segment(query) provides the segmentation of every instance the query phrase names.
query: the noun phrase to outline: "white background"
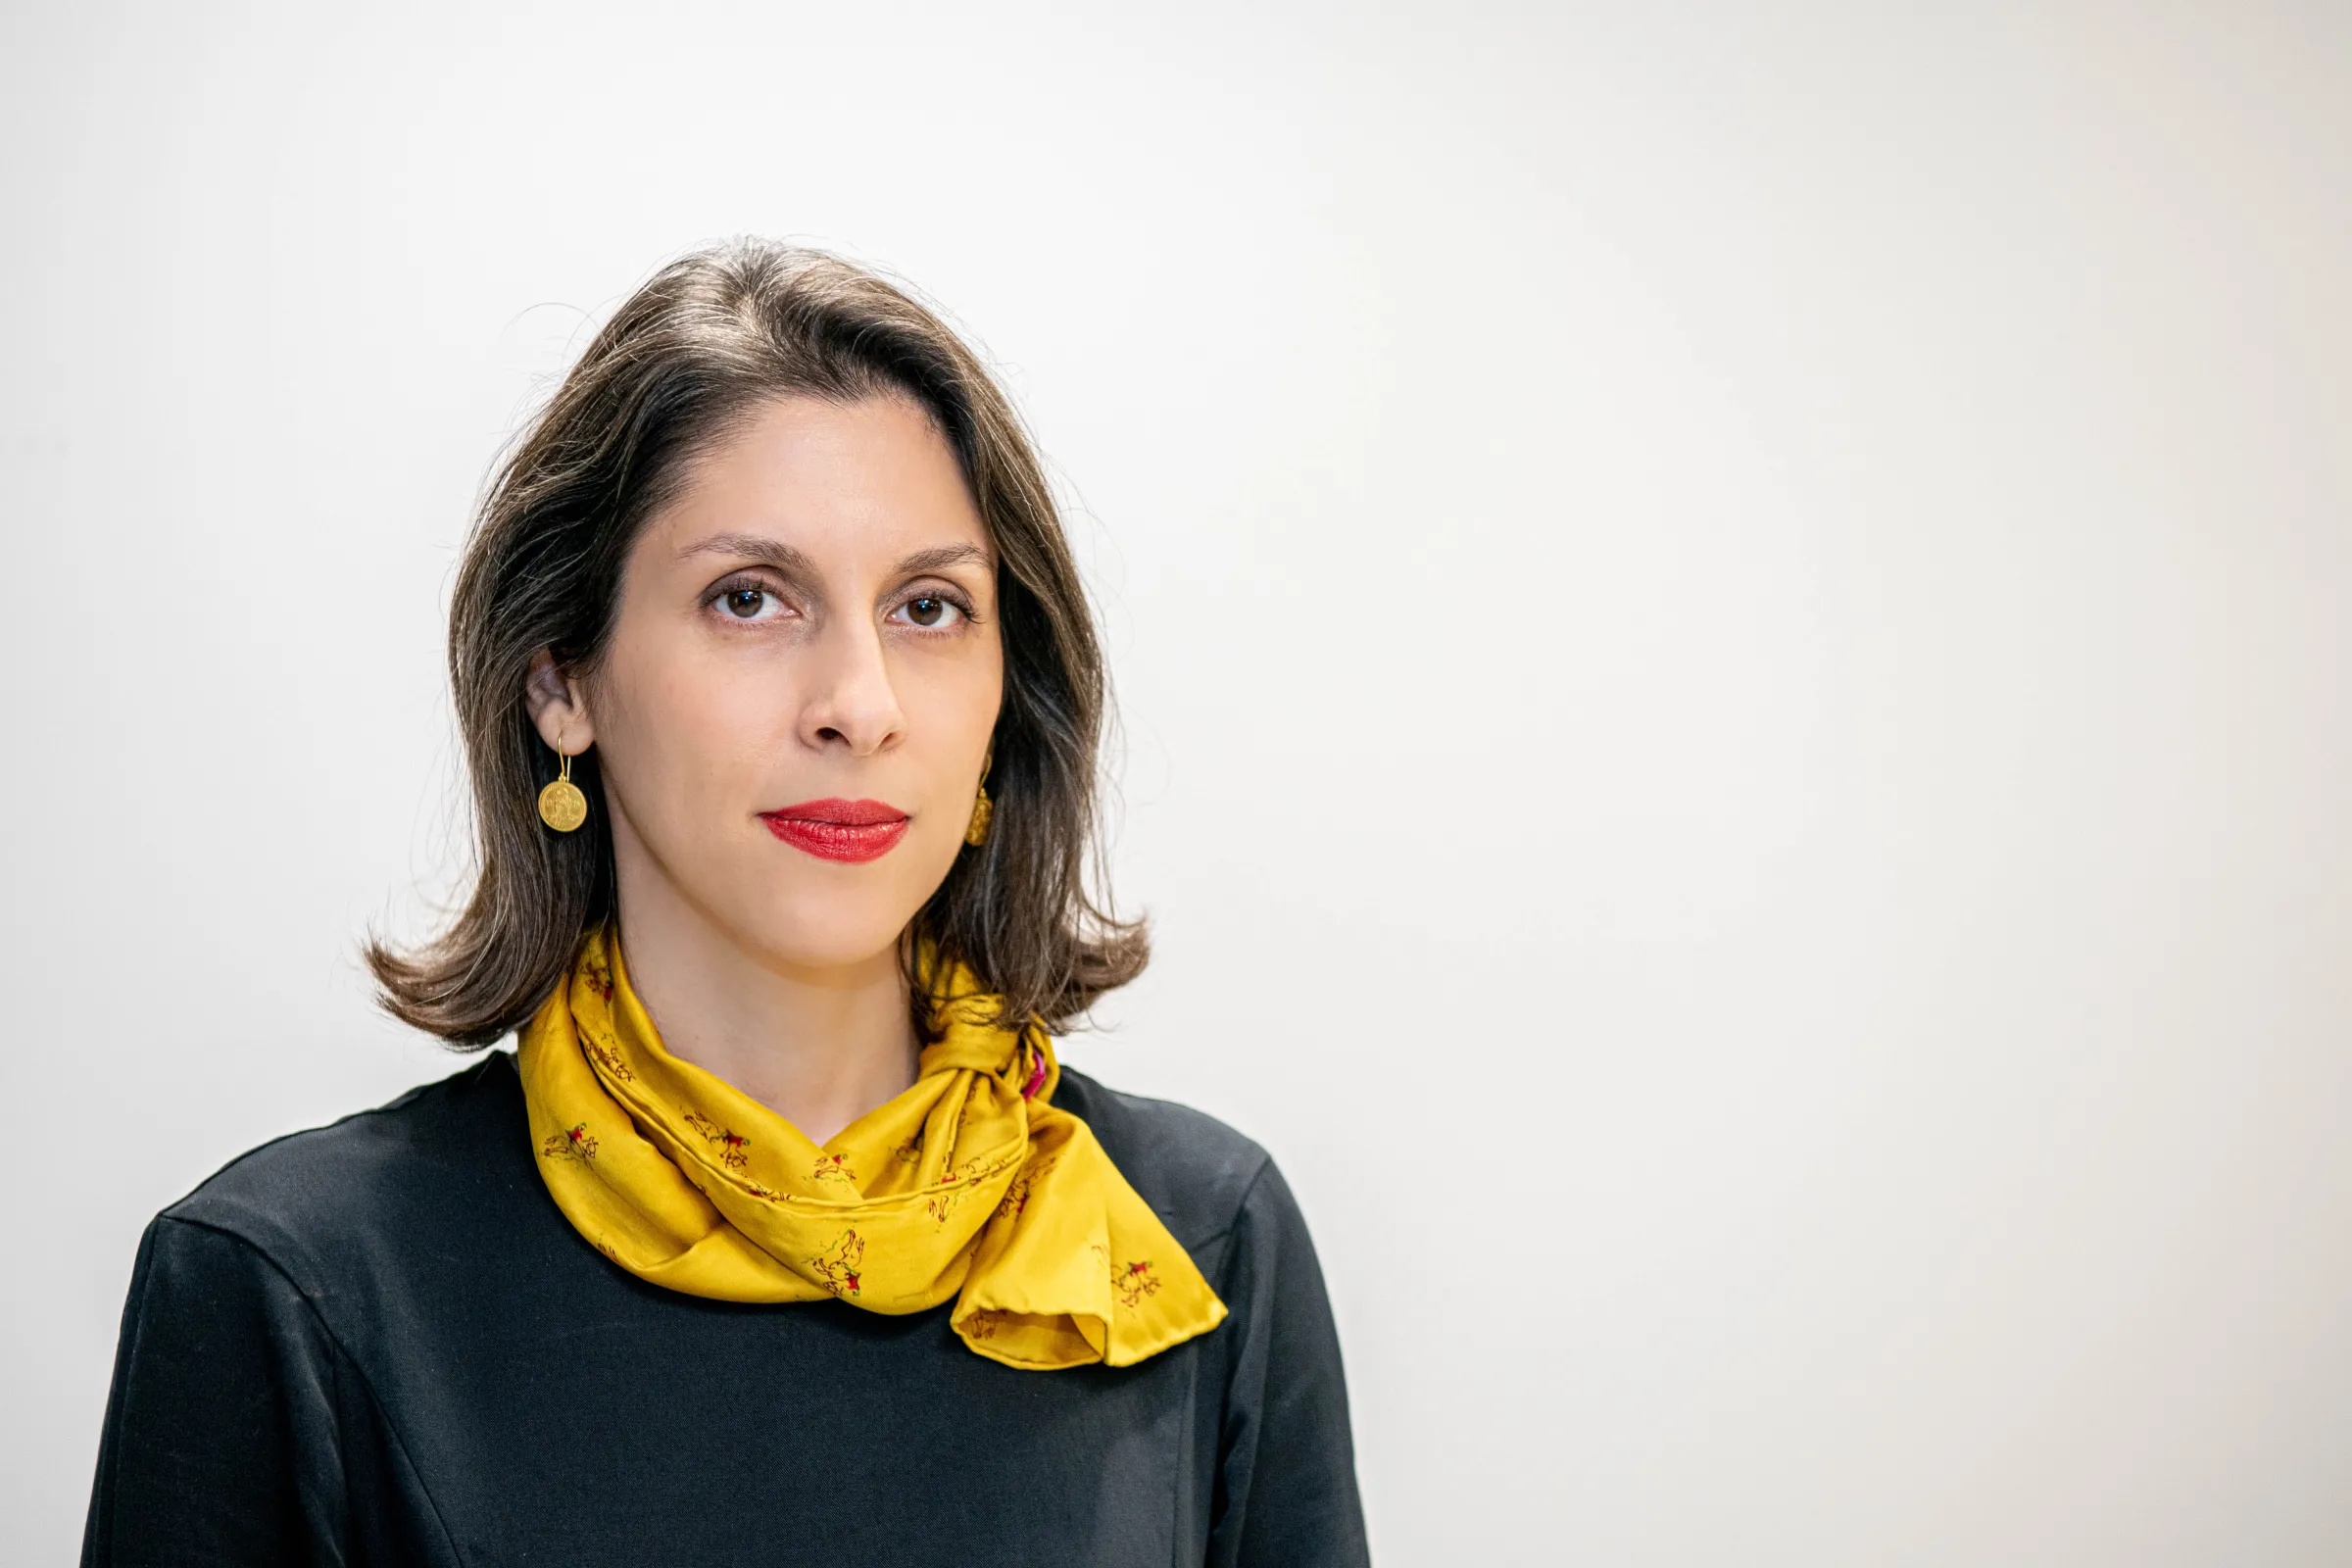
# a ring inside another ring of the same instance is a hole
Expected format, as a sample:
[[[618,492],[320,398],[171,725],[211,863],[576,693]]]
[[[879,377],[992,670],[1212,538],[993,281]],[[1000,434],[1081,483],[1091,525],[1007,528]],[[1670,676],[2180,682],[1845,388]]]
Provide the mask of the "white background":
[[[354,950],[367,925],[417,934],[466,843],[441,642],[451,570],[491,457],[606,310],[679,249],[746,230],[828,244],[914,279],[998,362],[1054,464],[1106,623],[1126,727],[1118,891],[1158,920],[1158,959],[1072,1061],[1222,1115],[1275,1152],[1314,1225],[1345,1341],[1374,1549],[1385,1563],[2315,1565],[2352,1560],[2352,20],[2329,5],[807,7],[14,5],[0,24],[0,689],[5,1137],[0,1139],[0,1556],[63,1562],[78,1539],[124,1285],[144,1221],[240,1151],[459,1065],[371,1014]]]

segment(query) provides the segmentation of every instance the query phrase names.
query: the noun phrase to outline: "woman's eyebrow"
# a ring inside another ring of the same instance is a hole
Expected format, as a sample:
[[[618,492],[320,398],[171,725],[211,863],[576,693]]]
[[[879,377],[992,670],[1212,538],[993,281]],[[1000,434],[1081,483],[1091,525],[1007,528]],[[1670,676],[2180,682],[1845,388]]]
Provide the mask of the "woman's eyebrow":
[[[903,577],[963,564],[992,564],[989,553],[980,546],[968,542],[919,551],[903,558],[893,569],[892,576]]]
[[[719,554],[739,557],[771,564],[799,576],[816,576],[814,562],[804,552],[784,543],[760,535],[742,533],[720,533],[706,537],[679,550],[675,559],[681,562],[701,554]]]

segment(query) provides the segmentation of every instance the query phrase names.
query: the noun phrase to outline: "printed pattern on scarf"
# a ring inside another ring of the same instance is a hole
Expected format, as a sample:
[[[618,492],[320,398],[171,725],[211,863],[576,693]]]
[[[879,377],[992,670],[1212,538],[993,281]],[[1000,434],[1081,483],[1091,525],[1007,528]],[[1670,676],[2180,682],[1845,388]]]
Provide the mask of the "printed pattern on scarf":
[[[1017,1218],[1027,1206],[1034,1183],[1052,1170],[1056,1162],[1056,1156],[1048,1155],[1030,1160],[1010,1183],[996,1211],[1000,1217]]]
[[[684,1118],[687,1124],[708,1141],[716,1146],[723,1165],[728,1169],[743,1170],[748,1164],[747,1151],[750,1146],[748,1139],[732,1130],[697,1113],[688,1113]]]
[[[571,1160],[584,1164],[594,1160],[599,1147],[598,1140],[587,1132],[584,1121],[563,1132],[549,1136],[544,1142],[541,1152],[543,1157]]]
[[[613,996],[615,987],[612,972],[609,963],[598,957],[591,956],[580,964],[577,971],[593,991],[605,1002],[610,1003]]]
[[[1001,1158],[990,1163],[977,1159],[968,1160],[942,1176],[940,1188],[926,1200],[925,1209],[940,1226],[945,1226],[976,1186],[1004,1170],[1010,1160]]]
[[[1112,1272],[1111,1282],[1121,1305],[1132,1309],[1141,1306],[1144,1298],[1157,1294],[1162,1282],[1152,1271],[1151,1260],[1135,1260]]]
[[[861,1294],[861,1273],[865,1249],[863,1241],[854,1229],[846,1231],[832,1246],[809,1260],[820,1281],[836,1297],[855,1297]]]
[[[626,1061],[612,1046],[596,1038],[593,1034],[582,1034],[582,1047],[609,1075],[623,1083],[634,1083],[636,1076]]]

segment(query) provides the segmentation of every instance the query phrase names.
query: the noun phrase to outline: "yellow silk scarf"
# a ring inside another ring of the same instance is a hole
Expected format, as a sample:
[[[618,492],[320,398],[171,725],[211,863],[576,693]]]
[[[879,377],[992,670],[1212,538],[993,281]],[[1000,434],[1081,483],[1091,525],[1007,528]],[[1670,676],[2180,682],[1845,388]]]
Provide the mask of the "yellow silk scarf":
[[[960,964],[914,1085],[817,1146],[778,1113],[706,1070],[667,1054],[629,981],[610,924],[587,934],[571,971],[520,1033],[517,1059],[538,1166],[559,1208],[611,1260],[649,1282],[692,1295],[737,1301],[787,1302],[835,1298],[870,1311],[904,1315],[956,1298],[950,1323],[974,1352],[1021,1369],[1131,1364],[1217,1326],[1227,1311],[1179,1243],[1114,1166],[1085,1122],[1050,1103],[1059,1071],[1047,1038],[983,1025],[979,986]]]

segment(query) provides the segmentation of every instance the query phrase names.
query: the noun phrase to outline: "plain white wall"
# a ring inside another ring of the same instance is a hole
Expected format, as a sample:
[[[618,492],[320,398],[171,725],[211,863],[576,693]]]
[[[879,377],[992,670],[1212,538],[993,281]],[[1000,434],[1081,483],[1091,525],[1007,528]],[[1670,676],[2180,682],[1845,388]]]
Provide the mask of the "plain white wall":
[[[1127,730],[1118,887],[1158,919],[1158,961],[1070,1059],[1118,1085],[1199,1103],[1273,1149],[1315,1225],[1346,1345],[1374,1546],[1386,1563],[2291,1565],[2352,1560],[2352,23],[2311,6],[836,6],[743,5],[14,6],[0,23],[0,560],[5,884],[0,1555],[60,1562],[77,1541],[127,1270],[144,1221],[238,1152],[458,1065],[370,1014],[353,950],[368,921],[415,934],[465,843],[440,639],[455,554],[492,453],[603,313],[662,259],[748,230],[830,244],[913,278],[1000,362],[1056,468],[1107,623]]]

